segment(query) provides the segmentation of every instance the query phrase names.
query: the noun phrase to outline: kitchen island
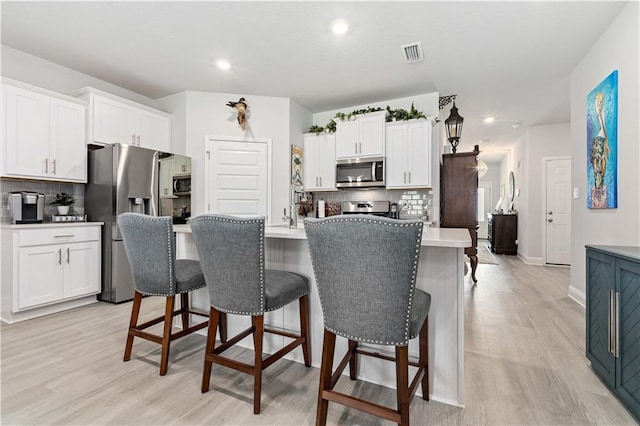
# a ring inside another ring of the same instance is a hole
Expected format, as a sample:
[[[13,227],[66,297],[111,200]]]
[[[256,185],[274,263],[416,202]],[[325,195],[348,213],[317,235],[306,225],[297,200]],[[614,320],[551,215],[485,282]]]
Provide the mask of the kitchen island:
[[[464,408],[464,312],[463,297],[464,275],[464,248],[471,244],[471,238],[467,229],[425,228],[423,232],[422,243],[416,286],[430,294],[432,298],[429,320],[429,370],[431,399]],[[310,329],[313,366],[319,367],[322,353],[323,318],[304,229],[291,229],[279,226],[265,226],[266,267],[286,270],[299,273],[310,278]],[[360,357],[359,378],[395,389],[396,378],[393,363],[370,357]],[[298,309],[297,304],[291,304],[281,310],[265,313],[265,325],[299,331]],[[177,258],[198,259],[189,225],[175,225]],[[251,325],[249,317],[228,315],[228,331],[231,336]],[[208,293],[205,287],[193,293],[192,303],[194,307],[209,311]],[[285,337],[265,334],[264,352],[270,353],[282,347]],[[347,349],[347,339],[336,339],[336,354],[344,353]],[[409,350],[410,356],[418,357],[417,339],[410,341]],[[302,351],[293,351],[286,358],[302,363]],[[393,348],[366,344],[383,352],[393,355]],[[253,347],[249,336],[240,343],[246,347]]]

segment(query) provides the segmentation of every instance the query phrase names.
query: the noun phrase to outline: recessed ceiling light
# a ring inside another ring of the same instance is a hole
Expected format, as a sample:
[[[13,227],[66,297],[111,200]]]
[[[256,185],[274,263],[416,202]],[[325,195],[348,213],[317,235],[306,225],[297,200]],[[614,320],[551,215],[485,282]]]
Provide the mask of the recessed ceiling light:
[[[521,123],[519,122],[512,124],[512,128],[516,129],[520,127],[521,125]]]
[[[231,68],[231,64],[228,61],[224,60],[220,60],[216,61],[216,66],[221,69],[226,70],[230,69]]]
[[[491,116],[489,116],[484,119],[484,123],[490,123],[494,122],[495,118]]]
[[[344,35],[348,30],[348,24],[346,21],[342,20],[336,20],[331,24],[331,28],[334,34],[337,35]]]

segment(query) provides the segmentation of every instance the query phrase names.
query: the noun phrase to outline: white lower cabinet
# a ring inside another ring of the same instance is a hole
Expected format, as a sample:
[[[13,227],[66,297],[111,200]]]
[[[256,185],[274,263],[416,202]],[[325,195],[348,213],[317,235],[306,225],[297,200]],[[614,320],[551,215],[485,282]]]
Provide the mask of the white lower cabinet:
[[[101,273],[100,224],[79,224],[71,225],[54,224],[50,225],[5,225],[2,230],[3,257],[2,262],[2,321],[13,322],[31,318],[79,306],[96,301],[96,296],[101,290]]]
[[[426,188],[431,187],[432,122],[427,120],[416,120],[414,121],[387,123],[386,130],[386,188]]]

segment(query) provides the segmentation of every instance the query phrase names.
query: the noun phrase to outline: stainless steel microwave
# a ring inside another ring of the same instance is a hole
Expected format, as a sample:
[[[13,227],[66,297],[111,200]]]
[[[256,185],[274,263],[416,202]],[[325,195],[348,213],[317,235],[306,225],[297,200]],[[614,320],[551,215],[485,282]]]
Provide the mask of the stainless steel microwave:
[[[385,166],[384,157],[375,157],[373,158],[358,158],[337,160],[336,167],[336,187],[341,188],[356,187],[354,188],[373,187],[385,187]]]
[[[191,192],[191,174],[184,174],[180,175],[173,175],[173,195],[189,195]]]

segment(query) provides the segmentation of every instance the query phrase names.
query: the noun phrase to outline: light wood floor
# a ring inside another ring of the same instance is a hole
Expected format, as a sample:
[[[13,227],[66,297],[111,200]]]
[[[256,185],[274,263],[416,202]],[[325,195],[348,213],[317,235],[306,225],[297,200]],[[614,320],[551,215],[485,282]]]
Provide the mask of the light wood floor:
[[[97,304],[17,324],[1,326],[1,425],[53,424],[94,425],[236,424],[309,425],[314,423],[319,371],[284,359],[264,371],[261,415],[252,415],[252,380],[249,376],[214,365],[211,390],[203,395],[200,391],[204,336],[193,335],[173,343],[167,377],[158,376],[159,345],[136,339],[131,362],[122,363],[125,336],[131,305]],[[466,334],[465,377],[466,408],[462,409],[415,398],[411,408],[412,425],[447,424],[481,425],[542,424],[635,424],[634,420],[592,372],[585,357],[584,310],[567,297],[569,274],[568,268],[529,266],[512,256],[496,256],[499,265],[478,265],[478,286],[472,286],[467,275],[465,287]],[[337,387],[389,405],[396,401],[392,390],[369,384],[356,384],[343,377]],[[328,421],[332,424],[388,424],[356,411],[330,404]],[[143,314],[150,314],[146,307],[162,313],[162,299],[143,302]],[[239,349],[235,353],[250,360],[248,351]]]

